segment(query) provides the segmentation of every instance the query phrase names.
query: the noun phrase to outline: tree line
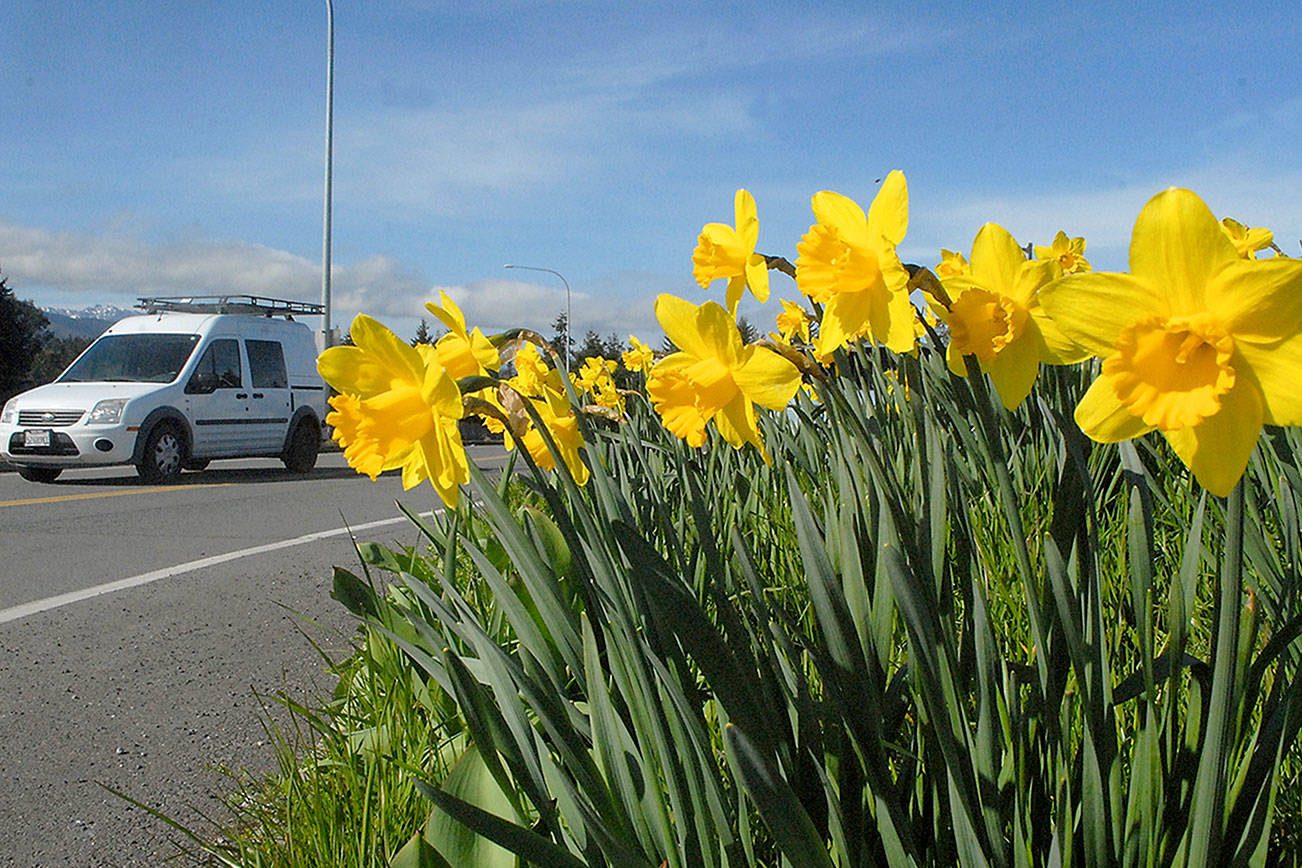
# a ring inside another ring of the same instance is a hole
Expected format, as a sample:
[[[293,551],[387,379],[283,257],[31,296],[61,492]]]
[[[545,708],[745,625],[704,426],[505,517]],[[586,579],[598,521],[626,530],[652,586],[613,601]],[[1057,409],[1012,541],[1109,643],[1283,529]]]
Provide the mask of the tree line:
[[[90,342],[91,338],[75,337],[59,338],[50,331],[48,318],[33,302],[17,298],[4,275],[0,275],[0,405],[19,392],[53,381]]]

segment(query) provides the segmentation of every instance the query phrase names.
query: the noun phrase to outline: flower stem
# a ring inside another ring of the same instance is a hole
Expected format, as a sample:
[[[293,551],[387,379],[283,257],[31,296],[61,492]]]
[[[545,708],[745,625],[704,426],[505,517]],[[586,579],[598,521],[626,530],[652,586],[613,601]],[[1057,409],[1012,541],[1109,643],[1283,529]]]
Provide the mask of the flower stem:
[[[1240,480],[1228,497],[1224,548],[1219,573],[1217,627],[1213,649],[1213,674],[1207,725],[1195,788],[1192,816],[1187,831],[1189,846],[1187,864],[1192,866],[1219,863],[1218,854],[1222,846],[1227,763],[1227,743],[1232,735],[1238,697],[1235,683],[1242,593],[1242,571],[1244,528],[1244,481]]]

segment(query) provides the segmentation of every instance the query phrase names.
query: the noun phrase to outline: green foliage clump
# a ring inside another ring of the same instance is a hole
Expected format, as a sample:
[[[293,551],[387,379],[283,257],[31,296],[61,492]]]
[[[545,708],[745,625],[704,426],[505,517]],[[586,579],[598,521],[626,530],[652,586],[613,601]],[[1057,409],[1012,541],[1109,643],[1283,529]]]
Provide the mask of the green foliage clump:
[[[551,475],[529,466],[517,486],[471,469],[477,503],[417,524],[428,552],[366,552],[386,588],[340,573],[335,592],[384,643],[386,671],[402,672],[428,714],[396,723],[420,727],[455,760],[446,772],[391,748],[375,757],[430,801],[370,852],[395,864],[632,866],[1123,865],[1281,864],[1294,859],[1302,828],[1296,799],[1302,722],[1301,438],[1296,430],[1268,429],[1238,490],[1226,500],[1206,497],[1161,440],[1101,447],[1085,439],[1069,418],[1091,372],[1059,368],[1042,374],[1037,393],[1014,412],[1005,411],[978,376],[958,379],[928,350],[895,364],[863,350],[837,354],[837,374],[762,425],[771,461],[715,440],[696,450],[665,433],[646,404],[630,397],[627,422],[614,430],[584,424],[592,479],[579,488],[562,465]],[[353,706],[322,723],[320,739],[377,726],[376,712]]]
[[[33,366],[42,348],[49,339],[48,321],[43,312],[31,302],[18,299],[4,277],[0,275],[0,403],[38,383],[32,376]]]

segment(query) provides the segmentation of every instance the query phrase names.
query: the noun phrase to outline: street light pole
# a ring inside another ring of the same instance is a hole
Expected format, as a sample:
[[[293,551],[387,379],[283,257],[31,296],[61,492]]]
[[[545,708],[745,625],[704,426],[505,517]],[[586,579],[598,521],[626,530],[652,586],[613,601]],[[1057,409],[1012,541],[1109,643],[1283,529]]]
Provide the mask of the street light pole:
[[[568,375],[570,364],[571,306],[571,291],[568,282],[562,274],[554,269],[531,266],[507,264],[504,268],[538,271],[552,274],[560,278],[566,289],[566,310],[565,327],[563,335],[564,343],[563,354],[563,364]]]
[[[327,61],[325,160],[323,238],[322,304],[323,308],[322,349],[330,347],[333,342],[331,310],[331,231],[332,197],[333,103],[334,29],[332,0],[326,0],[328,28]]]

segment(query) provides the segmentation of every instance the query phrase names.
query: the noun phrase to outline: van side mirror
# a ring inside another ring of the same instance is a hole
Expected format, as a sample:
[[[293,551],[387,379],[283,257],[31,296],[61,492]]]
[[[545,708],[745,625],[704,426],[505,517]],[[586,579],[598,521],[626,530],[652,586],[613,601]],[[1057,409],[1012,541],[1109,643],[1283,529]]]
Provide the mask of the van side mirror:
[[[213,372],[198,371],[192,375],[185,389],[186,394],[209,394],[215,392],[219,385],[219,377]]]

